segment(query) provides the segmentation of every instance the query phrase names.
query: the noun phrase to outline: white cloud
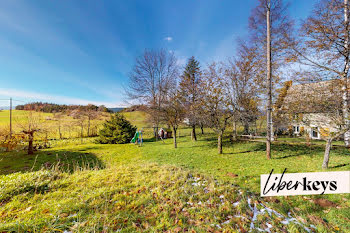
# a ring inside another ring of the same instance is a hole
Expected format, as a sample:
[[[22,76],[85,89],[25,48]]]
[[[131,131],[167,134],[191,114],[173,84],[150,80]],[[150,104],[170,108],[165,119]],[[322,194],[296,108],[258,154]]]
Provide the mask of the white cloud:
[[[23,91],[12,89],[0,89],[0,96],[16,98],[26,102],[38,101],[42,101],[63,104],[71,104],[84,105],[91,104],[100,105],[104,105],[107,107],[125,107],[125,105],[121,103],[106,102],[100,101],[96,101],[83,99],[64,96],[52,95],[47,94],[43,93],[31,92]]]
[[[163,39],[169,42],[170,42],[174,39],[171,37],[166,37]]]

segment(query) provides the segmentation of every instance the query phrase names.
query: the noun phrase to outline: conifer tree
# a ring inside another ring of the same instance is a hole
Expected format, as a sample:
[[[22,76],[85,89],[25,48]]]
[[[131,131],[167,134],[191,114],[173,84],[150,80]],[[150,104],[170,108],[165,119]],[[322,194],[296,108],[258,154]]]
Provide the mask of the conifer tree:
[[[103,125],[103,129],[101,129],[99,133],[99,137],[96,141],[103,144],[121,144],[130,142],[136,131],[136,127],[131,124],[128,120],[126,120],[124,116],[118,113],[117,113],[113,115],[112,115],[110,120],[107,120]]]
[[[190,124],[192,128],[191,139],[197,141],[196,132],[196,124],[198,124],[199,116],[198,112],[200,96],[200,91],[201,73],[199,63],[196,59],[192,56],[188,61],[183,74],[180,81],[180,92],[182,96],[182,101],[187,110],[186,116],[189,120],[189,124]]]

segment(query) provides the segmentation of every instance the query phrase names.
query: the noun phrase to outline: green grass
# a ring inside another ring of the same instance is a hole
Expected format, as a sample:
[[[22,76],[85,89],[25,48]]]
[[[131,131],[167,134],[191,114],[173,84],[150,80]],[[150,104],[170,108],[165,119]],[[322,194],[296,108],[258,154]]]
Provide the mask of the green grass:
[[[136,111],[132,112],[122,112],[122,114],[138,128],[148,127],[152,127],[152,125],[148,120],[147,122],[148,117],[147,113],[140,111]]]
[[[190,140],[188,129],[181,129],[178,148],[173,148],[172,139],[168,139],[163,142],[146,138],[143,148],[133,145],[105,145],[93,144],[88,140],[82,144],[75,140],[57,141],[52,148],[39,151],[31,156],[16,151],[0,153],[0,231],[12,231],[61,232],[65,231],[82,232],[114,232],[118,230],[125,232],[133,232],[137,231],[156,232],[163,231],[178,232],[194,230],[198,232],[223,232],[250,231],[252,221],[254,225],[252,232],[257,232],[256,228],[265,229],[271,224],[273,232],[305,232],[304,226],[315,225],[318,232],[350,232],[350,195],[299,196],[272,198],[259,198],[260,175],[269,173],[272,168],[281,173],[286,167],[288,172],[305,172],[320,171],[323,157],[323,143],[319,142],[309,147],[294,138],[286,141],[296,143],[292,145],[278,141],[273,144],[273,160],[265,160],[265,143],[253,142],[239,142],[231,143],[227,134],[224,141],[224,154],[218,156],[215,137],[207,128],[204,136],[198,135],[199,140],[195,143]],[[339,147],[332,150],[329,170],[350,170],[349,151]],[[145,114],[137,112],[123,114],[140,128],[146,124]],[[327,199],[333,202],[337,207],[322,207],[315,203],[318,198]],[[297,218],[298,223],[282,224],[288,213]],[[275,213],[270,216],[263,204],[278,211],[282,216]],[[257,208],[258,218],[254,219],[254,204]],[[147,128],[146,135],[150,134],[151,129]]]
[[[23,110],[12,110],[12,118],[14,127],[17,123],[19,123],[24,122],[27,116],[28,112]],[[8,110],[1,110],[0,113],[0,126],[8,126],[10,123],[10,111]],[[54,114],[48,113],[35,113],[35,115],[41,116],[45,118],[46,117],[50,117]]]
[[[274,214],[270,217],[267,211],[261,211],[264,207],[258,202],[258,198],[248,192],[240,193],[240,188],[222,180],[216,180],[211,176],[183,168],[170,165],[161,165],[145,160],[141,148],[133,145],[106,145],[87,144],[78,146],[69,145],[52,149],[45,150],[37,154],[37,163],[41,163],[53,153],[59,154],[55,165],[51,168],[43,167],[40,171],[24,173],[16,173],[0,176],[0,216],[1,220],[0,231],[29,231],[52,232],[72,231],[83,232],[113,232],[117,230],[124,232],[146,231],[151,232],[165,231],[178,232],[187,230],[201,232],[220,230],[230,232],[251,228],[253,213],[252,209],[255,204],[260,214],[253,227],[266,228],[266,223],[271,224],[275,231],[281,231],[302,232],[304,228],[294,223],[287,225],[282,224],[281,220],[285,218]],[[82,169],[78,167],[66,172],[58,166],[64,162],[69,163],[80,161],[87,152],[99,159],[103,166],[86,166]]]
[[[224,154],[221,155],[217,154],[216,139],[214,135],[207,134],[196,142],[191,142],[189,137],[183,137],[179,139],[178,149],[173,149],[172,140],[166,140],[165,143],[153,142],[146,143],[143,149],[144,153],[144,159],[161,164],[169,164],[193,170],[200,173],[209,174],[221,180],[231,182],[238,185],[244,189],[249,190],[259,195],[260,189],[260,174],[268,174],[273,168],[275,173],[282,173],[286,167],[288,173],[303,172],[308,172],[325,171],[321,169],[323,158],[324,145],[313,145],[309,147],[305,145],[292,145],[276,142],[273,146],[273,159],[266,161],[265,152],[265,144],[257,142],[239,142],[231,143],[227,138],[224,144]],[[306,200],[304,196],[284,197],[278,197],[278,203],[270,203],[277,209],[286,214],[289,212],[298,212],[302,218],[307,219],[309,215],[315,215],[325,219],[335,226],[342,226],[344,230],[350,231],[350,194],[309,196],[310,200]],[[346,171],[350,170],[349,150],[342,148],[332,149],[331,155],[329,171]],[[325,198],[337,204],[337,208],[323,208],[313,203],[312,201],[319,198]],[[320,225],[320,230],[327,229]],[[232,177],[233,173],[236,177]]]
[[[59,139],[59,124],[61,129],[62,138],[76,138],[80,137],[81,127],[80,129],[80,124],[77,120],[70,116],[66,115],[59,121],[54,118],[54,114],[50,113],[36,112],[32,110],[32,118],[35,119],[36,124],[40,130],[37,134],[35,138],[41,140],[47,137],[50,139]],[[29,111],[21,110],[12,110],[12,127],[13,133],[17,134],[21,134],[23,130],[23,126],[27,127]],[[2,110],[0,113],[0,132],[5,129],[9,132],[10,119],[10,115],[9,110]],[[90,125],[90,133],[96,134],[98,130],[101,126],[104,120],[108,118],[110,114],[104,113],[97,119],[91,120]],[[87,128],[88,122],[86,118],[83,124],[83,132],[86,137],[87,132]]]

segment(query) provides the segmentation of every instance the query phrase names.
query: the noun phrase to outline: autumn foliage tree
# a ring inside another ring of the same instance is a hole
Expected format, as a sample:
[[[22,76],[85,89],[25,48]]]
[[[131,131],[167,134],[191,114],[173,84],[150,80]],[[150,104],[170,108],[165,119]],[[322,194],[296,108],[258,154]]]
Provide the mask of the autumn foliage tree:
[[[273,94],[280,75],[279,74],[280,68],[286,64],[286,60],[290,59],[290,54],[286,53],[291,49],[289,45],[293,40],[293,24],[288,15],[287,8],[288,10],[288,5],[283,2],[283,0],[259,0],[258,6],[254,8],[249,19],[249,25],[251,36],[251,44],[255,46],[256,52],[260,55],[260,59],[261,75],[266,77],[266,83],[265,88],[266,92],[266,105],[267,127],[266,150],[267,159],[271,159],[271,142],[273,139],[273,121],[272,117],[273,105]]]
[[[316,4],[312,13],[304,22],[300,30],[300,39],[291,45],[295,55],[293,59],[318,75],[317,81],[333,79],[340,79],[342,83],[342,105],[343,128],[350,128],[349,109],[349,98],[348,94],[349,86],[349,67],[350,63],[349,38],[349,5],[348,0],[323,0]],[[344,141],[346,146],[350,147],[350,131],[344,132]]]
[[[203,92],[201,100],[202,109],[202,113],[205,117],[206,123],[217,135],[218,141],[217,145],[219,154],[222,154],[222,147],[223,135],[228,124],[229,120],[232,116],[232,111],[230,108],[231,103],[227,89],[227,82],[225,74],[225,70],[222,64],[212,63],[207,69],[204,74],[201,86],[202,92]]]
[[[177,130],[179,126],[182,122],[186,113],[185,108],[181,100],[181,95],[178,89],[176,88],[169,92],[162,109],[162,113],[164,121],[170,126],[172,127],[173,132],[174,148],[177,148]]]
[[[257,74],[259,69],[257,55],[254,48],[249,46],[242,42],[238,43],[238,53],[233,59],[229,60],[225,71],[228,83],[227,87],[229,91],[233,113],[236,120],[241,121],[244,128],[244,133],[248,135],[250,124],[256,121],[260,113],[258,107],[260,102],[259,93],[261,89],[259,83],[261,78]]]
[[[290,123],[290,119],[286,113],[286,109],[285,98],[287,97],[288,91],[291,87],[293,83],[292,81],[285,81],[281,89],[276,90],[278,94],[278,96],[274,104],[274,108],[275,110],[273,116],[275,120],[275,130],[277,131],[281,131]]]
[[[283,110],[281,107],[281,111],[285,116],[289,115],[289,119],[293,119],[293,121],[303,126],[307,126],[308,130],[305,135],[311,135],[311,128],[319,134],[323,136],[320,138],[326,141],[324,156],[324,161],[322,165],[323,168],[328,168],[328,165],[330,157],[330,152],[333,140],[337,139],[345,132],[350,129],[350,128],[344,127],[342,117],[342,100],[341,80],[329,80],[331,81],[313,82],[296,85],[289,87],[287,94],[283,99]]]

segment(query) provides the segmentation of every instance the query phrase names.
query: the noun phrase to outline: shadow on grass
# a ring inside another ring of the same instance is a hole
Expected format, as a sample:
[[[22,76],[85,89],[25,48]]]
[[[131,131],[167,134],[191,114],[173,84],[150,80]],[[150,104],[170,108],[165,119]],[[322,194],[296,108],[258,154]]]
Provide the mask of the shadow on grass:
[[[341,164],[333,166],[328,167],[330,168],[337,168],[344,167],[350,165],[350,163],[344,163],[346,164]]]
[[[162,141],[159,139],[157,141],[155,137],[151,137],[153,138],[149,138],[143,139],[144,144],[145,143],[150,142]]]
[[[17,172],[23,172],[36,171],[41,169],[45,169],[49,170],[53,169],[57,169],[63,172],[67,172],[72,173],[78,170],[105,169],[105,165],[95,154],[91,153],[82,152],[82,151],[77,152],[58,150],[47,150],[43,151],[39,151],[32,155],[27,155],[24,151],[16,152],[12,152],[0,153],[0,175],[4,175]]]

